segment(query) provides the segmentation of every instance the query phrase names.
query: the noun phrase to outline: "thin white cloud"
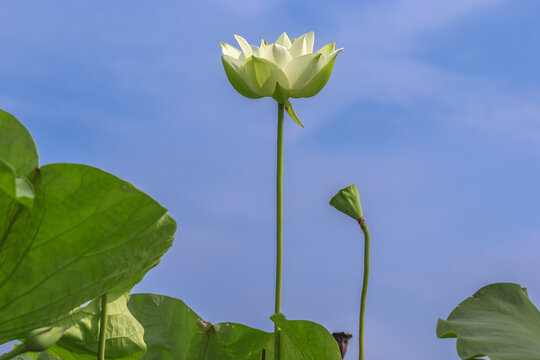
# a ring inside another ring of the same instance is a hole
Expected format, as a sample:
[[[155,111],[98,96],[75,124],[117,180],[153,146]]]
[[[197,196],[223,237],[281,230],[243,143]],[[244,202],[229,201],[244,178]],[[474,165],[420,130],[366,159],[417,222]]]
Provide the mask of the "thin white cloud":
[[[484,10],[489,7],[500,3],[505,0],[461,0],[451,1],[441,0],[437,1],[421,0],[401,0],[389,2],[378,2],[368,5],[357,5],[356,10],[349,7],[338,9],[340,29],[339,39],[346,39],[348,43],[363,44],[370,44],[371,47],[375,46],[380,49],[395,50],[411,44],[414,40],[414,36],[420,32],[432,30],[446,25],[460,17],[475,12]]]
[[[494,79],[465,74],[436,65],[430,64],[416,55],[413,50],[420,44],[425,44],[424,34],[445,27],[452,27],[456,21],[463,17],[482,13],[504,3],[504,0],[472,0],[448,1],[402,0],[390,2],[379,2],[367,5],[361,4],[352,10],[349,6],[335,9],[335,13],[339,29],[336,38],[345,45],[345,50],[338,60],[332,81],[340,83],[340,91],[331,93],[329,97],[321,100],[329,104],[323,112],[319,112],[314,123],[320,123],[335,114],[337,109],[359,101],[372,100],[383,103],[406,106],[415,106],[421,102],[436,105],[447,111],[433,115],[432,120],[455,122],[501,134],[520,141],[524,139],[535,142],[540,138],[540,88],[522,90],[518,93],[513,89],[508,89]]]

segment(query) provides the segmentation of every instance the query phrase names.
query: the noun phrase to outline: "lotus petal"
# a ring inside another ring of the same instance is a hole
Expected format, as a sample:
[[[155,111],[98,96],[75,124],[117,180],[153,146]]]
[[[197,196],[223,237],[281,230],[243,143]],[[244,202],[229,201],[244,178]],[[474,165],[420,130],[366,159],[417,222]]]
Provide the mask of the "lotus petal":
[[[325,64],[325,55],[318,53],[313,54],[308,54],[292,60],[285,67],[285,72],[289,81],[291,90],[301,90],[321,69]]]
[[[283,87],[288,88],[289,84],[287,77],[283,71],[276,65],[272,62],[266,59],[254,56],[252,56],[243,63],[240,70],[240,74],[252,90],[254,92],[261,96],[272,96],[274,92],[276,82],[279,82]]]
[[[271,44],[263,49],[260,54],[260,57],[264,58],[271,61],[278,66],[283,69],[287,63],[289,63],[292,59],[287,48],[281,45],[277,44]]]
[[[252,47],[251,46],[244,38],[240,36],[235,34],[234,36],[238,43],[244,54],[245,58],[248,58],[253,55]]]
[[[292,44],[291,45],[291,41],[286,33],[284,31],[278,38],[275,43],[276,44],[284,46],[287,48],[290,48]]]
[[[327,56],[331,54],[331,53],[335,51],[335,44],[337,43],[333,42],[335,43],[330,43],[322,47],[318,50],[317,49],[317,53],[321,53]]]
[[[315,95],[322,90],[328,81],[331,75],[335,61],[335,57],[327,63],[302,89],[298,90],[291,90],[290,95],[294,98],[307,97],[311,97]]]
[[[314,36],[314,32],[304,34],[297,39],[293,40],[290,49],[290,53],[293,59],[313,52]]]
[[[222,51],[223,55],[229,56],[236,59],[240,59],[239,58],[242,53],[242,51],[233,46],[223,42],[220,42],[221,48],[222,46]]]
[[[244,96],[250,98],[255,99],[260,98],[263,96],[254,92],[246,83],[240,74],[239,69],[236,69],[234,64],[229,62],[223,57],[222,60],[226,75],[234,89]]]

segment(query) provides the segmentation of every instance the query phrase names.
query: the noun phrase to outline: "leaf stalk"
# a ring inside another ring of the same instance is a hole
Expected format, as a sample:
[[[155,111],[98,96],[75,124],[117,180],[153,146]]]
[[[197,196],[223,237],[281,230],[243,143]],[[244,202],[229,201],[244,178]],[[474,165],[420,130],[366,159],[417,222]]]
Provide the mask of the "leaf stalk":
[[[370,235],[369,230],[363,217],[359,218],[358,222],[363,233],[365,242],[364,249],[364,264],[363,281],[361,297],[360,313],[359,322],[359,359],[364,360],[364,332],[365,328],[364,324],[365,316],[365,312],[367,293],[369,273],[369,264],[370,242]]]
[[[105,360],[105,348],[108,317],[107,312],[107,292],[101,296],[101,310],[99,335],[98,352],[98,360]]]

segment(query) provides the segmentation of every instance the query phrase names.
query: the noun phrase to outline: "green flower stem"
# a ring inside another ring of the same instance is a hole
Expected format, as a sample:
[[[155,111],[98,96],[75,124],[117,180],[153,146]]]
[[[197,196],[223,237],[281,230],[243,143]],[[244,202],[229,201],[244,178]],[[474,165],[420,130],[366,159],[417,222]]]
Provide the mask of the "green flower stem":
[[[101,298],[101,306],[100,329],[99,333],[98,356],[98,360],[105,360],[105,345],[106,341],[107,321],[107,292]]]
[[[275,313],[281,313],[282,276],[283,237],[283,154],[283,139],[284,117],[284,105],[278,103],[278,121],[277,144],[277,165],[276,188],[277,192],[276,203],[277,204],[276,239],[277,250],[276,255],[276,278],[275,301]],[[280,360],[280,330],[275,324],[274,329],[274,346],[275,360]]]
[[[24,344],[20,344],[11,351],[7,353],[0,355],[0,360],[9,360],[13,358],[26,352],[27,352],[26,347]]]
[[[359,324],[359,359],[364,360],[364,329],[365,309],[367,293],[368,282],[369,272],[369,263],[370,241],[370,237],[369,230],[363,217],[358,220],[360,227],[364,234],[365,243],[364,250],[364,266],[363,281],[361,297],[361,302]]]

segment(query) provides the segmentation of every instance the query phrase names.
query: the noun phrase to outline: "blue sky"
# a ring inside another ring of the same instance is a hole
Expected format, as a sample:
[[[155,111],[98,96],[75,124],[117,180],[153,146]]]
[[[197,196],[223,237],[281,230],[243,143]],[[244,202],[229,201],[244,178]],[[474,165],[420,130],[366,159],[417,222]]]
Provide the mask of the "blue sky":
[[[233,44],[235,33],[256,44],[263,38],[273,41],[283,30],[292,36],[315,30],[317,47],[333,41],[345,49],[338,57],[330,83],[316,97],[292,102],[306,128],[285,121],[285,239],[283,312],[290,318],[315,320],[333,331],[357,332],[362,261],[362,237],[354,223],[327,205],[339,188],[357,183],[372,236],[371,275],[366,322],[366,359],[457,359],[455,341],[435,339],[436,318],[445,317],[459,302],[484,285],[495,282],[515,282],[527,287],[533,302],[540,304],[539,268],[540,232],[538,203],[540,199],[540,26],[537,21],[540,5],[537,1],[473,0],[435,1],[422,0],[338,1],[222,0],[144,2],[140,1],[5,1],[1,5],[0,107],[18,117],[33,133],[43,163],[74,162],[97,166],[128,180],[161,202],[180,223],[174,246],[134,291],[160,293],[181,298],[209,322],[234,321],[267,330],[272,328],[274,277],[274,166],[276,107],[270,99],[248,100],[233,91],[221,67],[219,40]],[[347,358],[357,358],[357,341],[354,337]]]

